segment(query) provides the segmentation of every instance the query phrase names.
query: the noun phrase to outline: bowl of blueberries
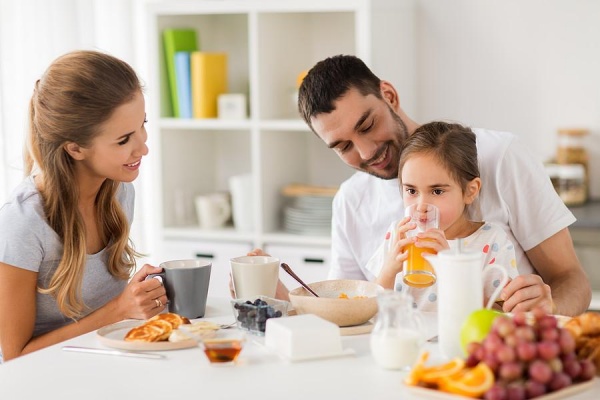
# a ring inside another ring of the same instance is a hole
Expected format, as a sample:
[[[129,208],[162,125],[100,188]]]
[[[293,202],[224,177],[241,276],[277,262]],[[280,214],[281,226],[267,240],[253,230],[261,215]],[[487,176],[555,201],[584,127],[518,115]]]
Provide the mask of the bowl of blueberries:
[[[233,311],[237,324],[238,329],[243,330],[255,335],[264,336],[266,327],[266,321],[271,318],[278,318],[283,316],[287,316],[288,309],[290,302],[280,300],[265,296],[260,296],[254,300],[246,299],[237,299],[231,301]]]

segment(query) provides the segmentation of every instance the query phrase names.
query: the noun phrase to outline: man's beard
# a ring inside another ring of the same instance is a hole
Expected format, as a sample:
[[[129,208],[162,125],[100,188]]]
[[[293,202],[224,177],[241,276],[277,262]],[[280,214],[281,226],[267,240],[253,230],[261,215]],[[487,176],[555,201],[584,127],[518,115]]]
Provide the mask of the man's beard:
[[[397,179],[398,175],[399,161],[401,148],[404,141],[408,136],[408,130],[405,124],[399,116],[393,111],[388,104],[388,109],[395,123],[395,140],[391,140],[386,142],[380,147],[375,155],[371,159],[361,163],[356,169],[381,179],[388,180]],[[385,151],[392,152],[396,152],[392,156],[390,167],[391,167],[390,174],[383,175],[377,171],[369,170],[369,164],[380,157]]]

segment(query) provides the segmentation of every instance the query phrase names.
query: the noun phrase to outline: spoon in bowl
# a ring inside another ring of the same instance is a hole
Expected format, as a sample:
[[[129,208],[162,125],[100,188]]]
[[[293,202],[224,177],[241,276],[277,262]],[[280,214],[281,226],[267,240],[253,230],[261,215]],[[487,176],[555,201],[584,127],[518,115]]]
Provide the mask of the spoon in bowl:
[[[281,263],[281,268],[285,271],[306,289],[316,297],[319,297],[307,284],[302,281],[286,263]]]

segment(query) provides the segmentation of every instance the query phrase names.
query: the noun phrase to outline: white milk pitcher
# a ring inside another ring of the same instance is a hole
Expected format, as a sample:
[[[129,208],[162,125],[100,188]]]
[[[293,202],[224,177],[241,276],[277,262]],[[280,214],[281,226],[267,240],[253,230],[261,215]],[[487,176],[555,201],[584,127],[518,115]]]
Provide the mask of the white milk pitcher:
[[[495,269],[502,274],[502,280],[486,304],[486,308],[490,308],[494,303],[508,279],[508,275],[504,267],[495,264],[487,265],[483,270],[483,253],[477,252],[459,252],[455,250],[444,250],[435,255],[427,256],[427,260],[433,265],[437,277],[438,333],[438,339],[441,353],[448,358],[464,356],[460,343],[460,334],[463,323],[472,312],[483,307],[484,295],[483,281],[484,275]]]

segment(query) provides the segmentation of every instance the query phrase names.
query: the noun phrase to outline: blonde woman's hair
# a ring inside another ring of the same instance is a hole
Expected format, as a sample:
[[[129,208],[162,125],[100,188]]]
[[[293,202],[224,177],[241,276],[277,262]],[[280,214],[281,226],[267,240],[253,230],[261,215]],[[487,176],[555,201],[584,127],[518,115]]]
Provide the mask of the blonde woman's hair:
[[[79,196],[74,171],[74,161],[64,148],[69,141],[85,148],[89,147],[100,131],[101,125],[111,117],[116,108],[132,100],[136,94],[142,92],[142,86],[134,70],[127,63],[112,56],[97,51],[76,51],[63,55],[55,60],[36,83],[30,103],[30,124],[25,154],[25,175],[41,174],[42,182],[39,187],[48,224],[57,234],[63,245],[62,257],[54,274],[37,291],[54,296],[63,315],[74,319],[81,317],[86,309],[82,295],[82,280],[87,257],[85,227],[78,205]],[[111,275],[124,280],[130,277],[135,268],[135,258],[138,254],[129,242],[129,223],[116,197],[116,193],[121,183],[107,179],[102,185],[95,200],[100,234],[108,255],[108,270]]]

